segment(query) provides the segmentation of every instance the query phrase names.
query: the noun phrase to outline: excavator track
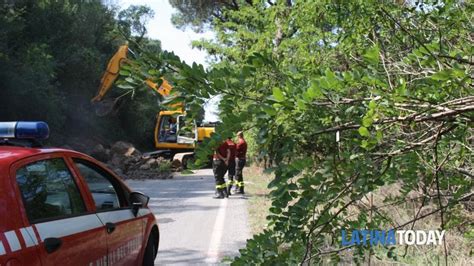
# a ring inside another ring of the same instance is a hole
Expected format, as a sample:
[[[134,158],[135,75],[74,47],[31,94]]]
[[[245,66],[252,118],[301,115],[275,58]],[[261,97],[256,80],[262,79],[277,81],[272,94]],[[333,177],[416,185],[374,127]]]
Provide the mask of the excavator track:
[[[181,166],[183,169],[187,169],[188,165],[194,161],[194,152],[186,152],[182,153],[176,153],[173,157],[173,162],[175,162],[179,161]]]

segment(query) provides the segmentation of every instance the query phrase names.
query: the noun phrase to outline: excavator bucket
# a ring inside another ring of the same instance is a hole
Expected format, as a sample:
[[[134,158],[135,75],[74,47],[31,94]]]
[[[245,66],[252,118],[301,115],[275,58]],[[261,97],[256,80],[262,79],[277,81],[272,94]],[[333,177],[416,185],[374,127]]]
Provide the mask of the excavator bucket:
[[[116,110],[117,100],[115,99],[105,99],[99,102],[93,102],[92,104],[96,115],[100,117],[106,116],[112,113]]]

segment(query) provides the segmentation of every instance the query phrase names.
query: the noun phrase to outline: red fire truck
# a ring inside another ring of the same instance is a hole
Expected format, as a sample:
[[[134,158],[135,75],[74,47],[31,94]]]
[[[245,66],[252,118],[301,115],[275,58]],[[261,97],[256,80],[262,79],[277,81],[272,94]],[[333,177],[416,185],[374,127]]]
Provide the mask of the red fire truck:
[[[133,191],[114,173],[98,161],[84,154],[70,150],[40,147],[39,141],[48,137],[49,131],[47,124],[43,122],[0,122],[0,265],[152,265],[157,253],[159,241],[159,230],[154,215],[147,206],[149,197],[139,192]]]

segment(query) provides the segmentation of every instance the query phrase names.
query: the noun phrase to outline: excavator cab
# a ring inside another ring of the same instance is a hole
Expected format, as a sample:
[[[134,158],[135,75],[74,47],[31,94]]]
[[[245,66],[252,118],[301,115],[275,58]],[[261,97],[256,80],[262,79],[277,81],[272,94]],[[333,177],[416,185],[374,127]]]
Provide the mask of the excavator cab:
[[[194,144],[197,139],[197,129],[195,124],[191,126],[187,125],[185,119],[185,115],[181,114],[175,114],[171,115],[167,114],[165,115],[160,115],[159,121],[158,132],[158,142],[161,143]]]
[[[178,123],[177,134],[178,132],[177,139],[177,143],[180,144],[194,144],[198,139],[198,134],[196,125],[194,122],[191,126],[186,123],[185,115],[179,115],[178,118]]]
[[[166,115],[162,116],[159,122],[159,128],[158,130],[159,134],[158,138],[159,142],[170,143],[177,143],[177,134],[178,130],[177,117],[172,115]]]
[[[162,111],[158,113],[155,128],[155,147],[159,150],[169,150],[173,154],[179,152],[185,152],[193,150],[195,146],[195,140],[197,140],[197,130],[195,126],[188,127],[185,122],[185,114],[180,110],[178,111]]]

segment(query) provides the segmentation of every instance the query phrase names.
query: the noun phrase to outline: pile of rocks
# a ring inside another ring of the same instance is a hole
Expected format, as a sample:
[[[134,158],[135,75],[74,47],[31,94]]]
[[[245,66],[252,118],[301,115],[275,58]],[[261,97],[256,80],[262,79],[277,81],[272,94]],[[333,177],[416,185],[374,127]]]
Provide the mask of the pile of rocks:
[[[118,141],[109,148],[105,148],[103,145],[99,144],[95,146],[91,153],[92,157],[105,163],[117,174],[124,178],[135,179],[167,179],[172,178],[172,167],[170,161],[162,158],[152,158],[148,156],[145,156],[131,144],[123,141]]]

